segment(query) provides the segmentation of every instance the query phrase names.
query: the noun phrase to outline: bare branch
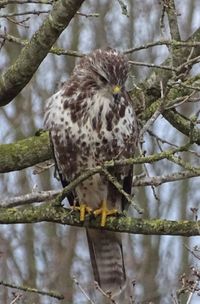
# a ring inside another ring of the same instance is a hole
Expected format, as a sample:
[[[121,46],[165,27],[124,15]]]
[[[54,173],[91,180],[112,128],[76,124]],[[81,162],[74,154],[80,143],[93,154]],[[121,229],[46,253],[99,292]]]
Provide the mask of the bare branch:
[[[17,142],[12,144],[0,144],[0,173],[4,173],[12,171],[17,171],[25,168],[30,167],[44,161],[48,160],[52,157],[50,145],[49,140],[48,132],[43,132],[37,136],[31,137]],[[121,160],[112,160],[104,163],[103,166],[107,168],[115,166],[120,166],[137,164],[148,163],[152,163],[162,159],[167,159],[168,154],[172,155],[179,152],[187,151],[189,144],[173,149],[170,149],[157,154],[150,155]],[[97,167],[92,170],[101,170],[101,166]]]
[[[107,293],[103,291],[101,287],[99,286],[98,282],[95,281],[95,286],[96,290],[97,290],[105,297],[107,301],[105,302],[109,301],[109,303],[116,304],[117,304],[115,300],[113,298],[112,300],[112,295],[111,293]]]
[[[85,297],[86,297],[90,304],[94,304],[96,303],[92,301],[92,300],[88,295],[80,284],[78,280],[77,280],[75,276],[73,276],[73,280],[76,285],[80,290]]]
[[[47,296],[51,297],[61,300],[65,299],[64,298],[64,296],[60,294],[59,294],[55,291],[45,291],[39,290],[35,288],[32,288],[27,286],[23,286],[12,284],[2,281],[0,281],[0,285],[6,286],[7,287],[16,289],[21,290],[27,292],[37,293],[38,294]]]
[[[152,42],[136,47],[128,49],[123,51],[124,54],[127,54],[145,49],[151,48],[152,47],[165,45],[168,46],[174,45],[172,46],[179,46],[187,48],[190,47],[190,48],[195,47],[200,47],[200,42],[184,42],[172,40],[160,40],[158,41]],[[72,50],[64,50],[66,49],[52,47],[49,52],[54,54],[61,55],[66,55],[80,57],[81,57],[87,54],[82,53]],[[24,46],[29,43],[29,41],[16,37],[7,33],[0,32],[0,38],[4,39],[8,41],[16,43],[20,45]],[[141,65],[144,64],[144,66],[159,68],[163,68],[163,67],[162,65],[158,65],[146,64],[143,62],[139,62],[133,61],[133,64],[137,65]],[[168,70],[172,68],[169,66],[164,66],[164,68]],[[85,14],[78,12],[75,14],[81,14],[85,15]],[[92,15],[94,14],[88,14],[90,15],[88,16]]]
[[[14,304],[18,302],[17,301],[22,297],[22,294],[18,294],[14,296],[16,297],[10,302],[10,304]]]
[[[128,193],[123,190],[123,186],[117,181],[115,177],[110,174],[109,171],[103,168],[102,167],[102,171],[108,180],[109,181],[113,184],[118,191],[123,195],[130,204],[139,214],[143,214],[144,211],[135,203],[134,204],[133,197],[131,197]]]
[[[170,40],[162,40],[163,39],[154,42],[150,42],[137,47],[131,48],[124,51],[124,54],[128,54],[131,53],[145,49],[152,48],[150,47],[155,47],[164,45],[169,46],[189,48],[198,47],[200,46],[200,42],[196,41],[197,42],[191,41],[184,41]]]
[[[195,172],[187,171],[187,170],[179,172],[175,172],[171,174],[166,175],[146,177],[141,179],[137,179],[133,182],[133,186],[135,187],[144,186],[155,186],[155,187],[159,186],[164,183],[173,182],[190,178],[199,177],[200,173],[200,167],[196,173]]]
[[[47,4],[51,5],[53,4],[53,0],[1,0],[0,7],[1,8],[2,6],[2,8],[9,4],[9,5],[12,4],[24,4],[28,3],[27,4],[31,3],[40,4]]]
[[[77,51],[71,50],[66,50],[62,48],[53,47],[49,50],[49,54],[50,53],[58,55],[65,55],[77,57],[81,57],[85,55],[85,54],[82,53]],[[0,31],[0,38],[1,38],[10,42],[13,42],[19,45],[25,46],[29,44],[29,41],[25,40],[22,39],[9,34],[5,32],[6,33],[4,33]]]
[[[4,199],[0,201],[0,208],[10,208],[33,203],[38,203],[51,200],[56,197],[60,192],[61,194],[62,189],[58,190],[56,190],[44,191],[34,192],[18,196],[11,197]]]
[[[161,65],[151,64],[153,63],[148,63],[133,61],[129,61],[129,64],[139,66],[145,66],[151,68],[155,68],[162,69],[166,70],[175,71],[177,72],[178,70],[170,66]]]
[[[167,1],[163,1],[163,2],[165,6],[168,17],[169,22],[170,32],[172,39],[175,40],[180,41],[181,39],[179,30],[178,25],[177,15],[177,11],[176,9],[174,0],[169,0]]]
[[[56,190],[44,191],[34,192],[18,196],[10,197],[0,200],[0,208],[6,208],[17,207],[23,205],[34,203],[39,203],[51,200],[55,198],[62,193],[63,189]],[[135,187],[153,186],[157,187],[164,183],[172,182],[186,179],[191,178],[198,177],[200,174],[200,167],[198,172],[195,173],[187,170],[179,172],[175,172],[171,174],[158,176],[151,176],[142,177],[134,176],[132,185]],[[116,188],[123,194],[132,206],[133,204],[135,208],[139,208],[133,202],[133,198],[130,197],[126,192],[121,189],[121,185],[113,178],[109,179],[112,183],[115,183]],[[73,190],[76,184],[72,182],[68,186],[68,191]],[[105,168],[104,171],[105,173]]]
[[[50,10],[32,10],[30,11],[15,13],[14,12],[12,13],[1,14],[0,17],[1,18],[5,18],[17,16],[31,15],[35,15],[39,16],[41,14],[46,14],[50,12]]]
[[[15,144],[4,144],[0,145],[0,173],[3,173],[18,170],[29,167],[52,158],[51,151],[48,133],[44,132],[40,133],[39,134],[35,136],[22,140],[17,141]]]
[[[23,48],[15,63],[11,66],[10,66],[6,72],[4,72],[0,79],[0,104],[1,106],[5,105],[11,101],[25,86],[30,80],[42,61],[46,56],[48,54],[49,50],[55,42],[59,36],[67,26],[81,5],[84,0],[76,0],[78,1],[67,0],[63,1],[59,0],[54,2],[52,10],[39,29],[33,36],[29,43]]]

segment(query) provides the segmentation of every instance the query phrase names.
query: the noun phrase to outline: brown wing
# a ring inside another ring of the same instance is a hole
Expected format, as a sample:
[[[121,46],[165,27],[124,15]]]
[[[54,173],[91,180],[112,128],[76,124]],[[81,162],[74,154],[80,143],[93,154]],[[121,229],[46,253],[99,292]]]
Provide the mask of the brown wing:
[[[63,188],[67,186],[70,182],[66,180],[62,174],[61,170],[59,168],[58,164],[56,160],[55,154],[54,147],[51,135],[51,132],[49,132],[50,144],[52,151],[53,159],[55,163],[55,172],[54,176],[56,177],[57,173],[58,175],[60,180],[63,187]],[[73,205],[74,201],[74,194],[73,192],[69,192],[67,196],[67,198],[69,202],[70,205]]]
[[[131,166],[128,172],[128,175],[124,178],[123,183],[123,190],[129,194],[130,196],[132,193],[132,187],[133,171],[133,166]],[[129,203],[125,197],[123,195],[122,197],[122,211],[128,209]]]
[[[130,166],[128,173],[125,177],[123,181],[123,190],[129,194],[130,196],[132,193],[132,188],[133,170],[133,166]],[[134,155],[134,154],[138,144],[139,136],[139,132],[137,118],[134,110],[134,136],[131,149],[132,149],[131,153],[129,153]],[[129,102],[127,103],[131,104],[133,108],[134,106],[130,96],[129,92],[125,91],[123,93],[124,98]],[[122,210],[126,210],[129,204],[124,196],[123,195],[122,202]]]

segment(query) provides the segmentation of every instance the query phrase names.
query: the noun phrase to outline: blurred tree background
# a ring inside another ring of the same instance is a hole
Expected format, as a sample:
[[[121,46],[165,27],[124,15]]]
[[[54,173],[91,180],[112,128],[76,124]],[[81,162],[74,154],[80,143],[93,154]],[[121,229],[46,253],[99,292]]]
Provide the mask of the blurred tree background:
[[[0,279],[20,285],[26,285],[44,290],[57,290],[65,296],[65,300],[61,301],[49,297],[36,294],[24,293],[17,303],[26,303],[51,304],[64,303],[84,304],[90,303],[75,283],[76,279],[95,303],[104,303],[99,297],[95,298],[94,285],[84,229],[50,223],[0,225]],[[79,11],[85,14],[98,14],[98,16],[90,16],[76,15],[56,43],[56,47],[87,53],[96,48],[109,46],[125,51],[130,48],[162,39],[170,39],[170,34],[168,20],[166,15],[162,21],[162,6],[169,1],[147,0],[126,0],[129,17],[122,13],[122,8],[118,1],[102,0],[98,1],[86,0]],[[125,252],[128,276],[135,284],[131,291],[133,298],[131,303],[176,303],[173,297],[181,285],[180,280],[181,275],[190,273],[190,265],[197,265],[198,261],[187,249],[199,244],[195,238],[168,236],[153,236],[131,235],[127,237]],[[55,92],[59,85],[70,76],[78,56],[49,54],[42,63],[32,79],[24,89],[10,104],[0,109],[0,143],[8,143],[34,135],[37,130],[43,127],[43,121],[45,100]],[[0,66],[1,72],[14,63],[22,47],[19,43],[10,42],[2,37],[7,33],[21,40],[29,40],[42,23],[51,8],[51,1],[4,1],[0,0],[0,31],[1,35]],[[136,199],[145,211],[144,218],[189,219],[193,219],[194,215],[190,208],[198,208],[200,198],[198,177],[177,182],[164,184],[154,190],[150,187],[140,187],[135,189]],[[0,175],[0,193],[1,199],[34,191],[56,189],[61,188],[60,184],[53,176],[53,168],[45,171],[40,174],[35,174],[36,168],[31,167],[17,172],[13,172]],[[181,38],[185,41],[200,25],[200,1],[196,0],[175,0]],[[169,55],[169,51],[166,45],[162,45],[127,54],[130,60],[157,64],[161,64]],[[172,143],[181,145],[187,142],[187,138],[170,125],[167,121],[160,117],[156,121],[151,128],[152,133]],[[132,65],[131,75],[129,83],[130,88],[147,78],[151,72],[151,68],[136,65]],[[152,154],[159,151],[158,140],[147,132],[144,138],[143,150]],[[169,173],[172,168],[177,168],[173,163],[169,169],[168,163],[163,162],[161,167],[160,163],[147,166],[150,175],[161,175],[164,171]],[[7,304],[14,299],[13,290],[0,285],[0,303]],[[199,102],[185,104],[180,111],[187,116],[199,108]],[[182,295],[180,303],[187,303],[188,295]],[[194,295],[190,303],[198,303],[199,297]],[[192,162],[194,154],[187,154],[187,160]],[[196,74],[199,68],[196,64],[191,73]],[[131,213],[136,216],[135,212]]]

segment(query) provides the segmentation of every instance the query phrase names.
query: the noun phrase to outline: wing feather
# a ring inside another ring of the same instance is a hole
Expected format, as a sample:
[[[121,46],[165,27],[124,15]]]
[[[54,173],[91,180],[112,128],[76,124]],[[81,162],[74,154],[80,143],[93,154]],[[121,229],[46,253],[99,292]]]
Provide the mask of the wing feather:
[[[123,181],[123,190],[129,194],[130,196],[132,193],[132,187],[133,171],[133,167],[132,165],[129,169],[127,177],[126,175]],[[125,197],[123,195],[122,198],[122,210],[126,210],[129,205],[129,203]]]
[[[67,180],[62,173],[61,167],[59,166],[59,162],[57,161],[56,156],[55,149],[52,137],[52,131],[53,131],[60,128],[59,123],[60,119],[59,114],[59,109],[61,102],[61,91],[58,91],[58,92],[48,99],[46,105],[45,110],[44,125],[45,129],[49,131],[50,144],[52,151],[53,159],[55,163],[55,172],[57,172],[59,176],[63,188],[69,185],[70,181]],[[74,196],[75,197],[73,192],[70,192],[67,196],[70,205],[73,205],[74,200]]]

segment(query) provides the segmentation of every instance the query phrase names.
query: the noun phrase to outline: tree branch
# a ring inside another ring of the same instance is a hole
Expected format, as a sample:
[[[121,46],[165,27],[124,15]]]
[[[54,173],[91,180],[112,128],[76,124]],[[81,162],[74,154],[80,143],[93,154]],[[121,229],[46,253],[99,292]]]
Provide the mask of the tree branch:
[[[173,40],[175,40],[180,41],[181,39],[178,26],[177,13],[177,11],[175,5],[174,0],[168,0],[166,4],[165,5],[168,17],[169,23],[170,33]],[[165,2],[164,0],[163,2]]]
[[[77,57],[83,57],[85,54],[82,53],[77,51],[71,50],[67,50],[63,48],[53,47],[51,49],[50,47],[49,53],[55,54],[58,55],[65,55]],[[1,38],[7,41],[12,42],[19,45],[24,46],[28,45],[29,43],[29,41],[9,34],[6,32],[4,32],[0,31],[0,38]]]
[[[199,145],[200,145],[200,132],[199,128],[195,127],[191,128],[192,124],[192,121],[187,118],[179,113],[174,109],[170,110],[167,110],[162,113],[163,117],[167,119],[170,124],[183,134],[190,138],[191,139],[191,143],[195,143]],[[151,117],[156,111],[156,110],[160,108],[160,105],[162,101],[161,99],[157,99],[157,101],[156,101],[149,106],[141,115],[142,119],[146,120],[146,119]]]
[[[0,173],[4,173],[12,171],[17,171],[25,168],[30,167],[44,161],[49,160],[52,156],[49,140],[48,132],[43,132],[38,136],[32,137],[18,141],[12,144],[0,144]],[[152,163],[163,159],[167,159],[169,156],[179,152],[187,151],[189,144],[176,148],[166,150],[160,153],[150,155],[146,156],[141,156],[127,159],[106,161],[103,165],[104,168],[108,168],[116,166],[121,166],[137,164]],[[100,166],[94,167],[96,168],[88,169],[92,172],[87,173],[87,177],[99,172],[103,168]]]
[[[2,8],[9,4],[9,5],[12,4],[24,4],[28,3],[43,4],[47,4],[52,5],[54,0],[1,0],[0,7],[1,8]]]
[[[162,81],[163,87],[165,91],[169,81],[172,77],[172,71],[162,70],[155,69],[152,73],[150,77],[138,85],[132,90],[131,94],[133,101],[138,107],[140,110],[141,104],[141,100],[145,100],[145,113],[151,114],[146,116],[142,114],[145,121],[150,118],[159,107],[161,102],[161,98],[160,81]],[[174,67],[180,71],[177,74],[177,80],[184,81],[184,73],[189,71],[192,66],[183,64],[187,61],[187,58],[194,59],[200,55],[200,47],[198,46],[195,47],[191,56],[191,48],[181,48],[177,45],[174,49],[173,67]],[[192,131],[193,136],[191,137],[195,140],[192,141],[200,145],[200,129],[195,128],[191,131],[190,121],[186,119],[175,110],[168,110],[161,114],[169,121],[170,125],[171,124],[184,134],[190,137]],[[186,91],[182,89],[182,90],[176,88],[170,89],[170,94],[164,97],[172,100],[177,97],[176,94],[178,94],[179,98],[182,94],[182,97],[186,95]],[[200,29],[198,29],[187,41],[186,43],[194,43],[200,39]],[[170,58],[168,58],[163,64],[168,66],[170,63]],[[195,81],[195,78],[190,78],[192,79],[185,81],[193,85],[192,80]]]
[[[167,109],[163,111],[162,110],[162,114],[171,124],[173,126],[182,133],[190,138],[191,143],[195,143],[200,145],[200,129],[195,126],[191,119],[188,118],[179,113],[174,109]],[[140,94],[145,94],[145,102],[147,105],[146,109],[140,114],[141,120],[146,121],[151,118],[154,114],[160,107],[164,99],[156,97],[157,93],[153,92],[155,89],[151,88],[150,92],[146,92],[140,91],[140,88],[136,87],[132,92],[133,103],[135,101],[139,108],[140,97],[141,98]],[[169,85],[171,88],[165,98],[165,104],[167,105],[174,100],[178,98],[182,98],[186,97],[191,94],[192,90],[197,86],[197,92],[200,85],[199,75],[188,79],[184,82],[180,82],[173,86],[171,84]],[[155,94],[155,101],[152,102],[148,100],[150,94]],[[192,89],[191,87],[192,84]]]
[[[0,200],[0,208],[9,208],[16,207],[33,203],[39,203],[55,199],[58,195],[62,193],[63,189],[57,189],[59,190],[40,191],[36,192],[36,191],[19,196],[9,197]],[[200,174],[200,167],[197,172],[193,172],[186,170],[165,175],[158,176],[154,176],[148,177],[150,176],[143,177],[139,176],[134,176],[132,184],[133,187],[156,186],[155,187],[159,186],[164,183],[178,181],[190,178],[198,177]],[[114,182],[117,188],[121,190],[121,193],[127,197],[131,205],[132,205],[134,199],[127,195],[127,193],[123,190],[122,192],[121,186],[112,176],[112,182]],[[68,191],[76,186],[73,182],[68,185]]]
[[[45,20],[39,29],[33,36],[29,43],[22,50],[16,61],[13,65],[9,67],[7,71],[3,73],[0,79],[0,105],[2,106],[8,104],[26,85],[30,80],[41,63],[48,53],[50,49],[55,42],[74,16],[84,0],[79,0],[75,1],[69,0],[57,0],[53,5],[52,11]]]
[[[47,160],[51,158],[51,150],[49,141],[49,137],[47,132],[41,132],[38,136],[30,137],[26,139],[20,140],[13,144],[0,144],[0,173],[2,173],[19,170],[32,166],[36,164]]]
[[[60,190],[41,191],[36,192],[36,191],[22,195],[11,197],[7,197],[4,199],[0,200],[0,208],[11,208],[29,204],[34,203],[40,203],[42,202],[51,200],[60,194],[63,190],[64,189],[58,189]]]
[[[16,289],[21,290],[27,292],[36,293],[38,294],[47,296],[55,298],[59,300],[63,300],[64,298],[65,297],[61,294],[55,291],[50,291],[38,290],[38,289],[26,286],[22,286],[9,283],[4,281],[0,281],[0,285],[6,286],[7,287]]]
[[[79,216],[79,212],[72,209],[66,209],[62,207],[56,206],[54,202],[52,202],[36,206],[29,206],[25,208],[1,208],[0,217],[0,224],[34,223],[43,222],[52,222],[67,225],[100,229],[104,229],[112,231],[125,232],[134,234],[157,235],[167,235],[188,236],[186,237],[200,235],[200,221],[174,221],[155,219],[137,219],[123,216],[113,217],[108,217],[105,228],[100,227],[100,219],[98,216],[95,220],[93,216],[87,215],[85,222],[80,222]]]

